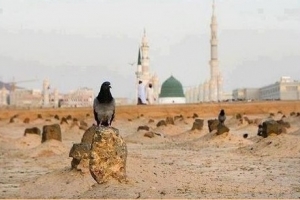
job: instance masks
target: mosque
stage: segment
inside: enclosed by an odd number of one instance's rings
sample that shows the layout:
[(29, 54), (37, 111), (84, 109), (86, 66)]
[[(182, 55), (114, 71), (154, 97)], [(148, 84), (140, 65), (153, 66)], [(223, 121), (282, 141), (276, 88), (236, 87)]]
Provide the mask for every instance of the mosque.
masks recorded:
[(223, 97), (223, 79), (219, 68), (218, 53), (217, 26), (217, 22), (215, 12), (215, 3), (213, 0), (212, 9), (212, 14), (210, 27), (211, 31), (211, 38), (210, 42), (211, 48), (211, 57), (209, 62), (210, 68), (210, 77), (208, 81), (206, 80), (201, 84), (199, 86), (190, 88), (184, 93), (183, 87), (179, 80), (176, 79), (173, 75), (169, 77), (166, 81), (164, 81), (160, 88), (159, 80), (157, 74), (152, 75), (149, 70), (149, 47), (148, 42), (145, 30), (143, 36), (141, 45), (139, 49), (136, 76), (136, 100), (137, 98), (137, 89), (138, 81), (141, 79), (146, 86), (151, 82), (154, 88), (155, 98), (159, 100), (155, 102), (161, 104), (178, 103), (185, 103), (208, 102), (215, 102), (222, 101)]

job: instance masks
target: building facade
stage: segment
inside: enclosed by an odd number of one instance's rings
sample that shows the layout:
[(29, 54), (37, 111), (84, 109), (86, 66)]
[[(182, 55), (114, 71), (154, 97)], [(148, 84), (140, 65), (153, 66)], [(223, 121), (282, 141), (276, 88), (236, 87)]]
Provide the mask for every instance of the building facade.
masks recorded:
[(84, 87), (63, 95), (62, 97), (63, 97), (61, 101), (60, 102), (60, 107), (89, 107), (93, 105), (94, 98), (94, 93), (93, 89)]
[(263, 87), (259, 89), (260, 99), (261, 100), (300, 100), (300, 82), (298, 81), (293, 80), (289, 77), (288, 77), (284, 76), (286, 77), (281, 77), (280, 81), (277, 82), (273, 84), (266, 86)]
[(259, 100), (260, 98), (260, 93), (259, 88), (239, 88), (241, 89), (237, 89), (233, 90), (232, 95), (232, 99), (234, 100), (238, 100), (242, 101), (247, 100)]
[[(49, 107), (53, 108), (62, 107), (90, 107), (93, 105), (94, 93), (93, 89), (88, 88), (84, 87), (64, 94), (60, 93), (57, 89), (50, 90), (50, 83), (48, 79), (45, 79), (43, 82), (42, 90), (37, 89), (33, 89), (15, 88), (8, 91), (4, 86), (0, 91), (0, 106), (25, 107), (23, 108), (36, 107)], [(123, 104), (127, 100), (123, 99), (119, 99), (117, 104)]]
[(0, 90), (0, 106), (7, 106), (8, 104), (9, 91), (3, 86), (2, 87)]
[(234, 100), (246, 101), (253, 100), (300, 100), (300, 82), (294, 80), (290, 77), (284, 76), (278, 81), (272, 84), (258, 88), (241, 88), (233, 90), (232, 95)]

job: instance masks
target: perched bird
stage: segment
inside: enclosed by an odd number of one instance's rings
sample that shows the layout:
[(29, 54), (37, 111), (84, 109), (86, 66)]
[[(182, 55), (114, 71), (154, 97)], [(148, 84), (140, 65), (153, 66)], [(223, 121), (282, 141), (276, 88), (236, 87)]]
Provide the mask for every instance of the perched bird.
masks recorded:
[(93, 107), (94, 117), (97, 123), (97, 126), (111, 126), (111, 124), (115, 116), (115, 100), (112, 95), (110, 91), (111, 86), (110, 83), (111, 82), (106, 81), (101, 85), (100, 92), (99, 92), (97, 97), (94, 100)]
[(218, 117), (219, 123), (223, 125), (225, 120), (226, 120), (225, 110), (224, 112), (223, 108), (220, 112)]

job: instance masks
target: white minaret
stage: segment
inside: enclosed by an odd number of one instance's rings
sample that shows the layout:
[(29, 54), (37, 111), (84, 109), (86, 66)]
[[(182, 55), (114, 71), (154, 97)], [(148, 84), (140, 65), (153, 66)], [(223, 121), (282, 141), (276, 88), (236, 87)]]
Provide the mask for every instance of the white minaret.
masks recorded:
[(142, 54), (142, 58), (141, 62), (142, 66), (142, 73), (145, 77), (146, 78), (149, 74), (149, 49), (148, 40), (146, 36), (146, 31), (144, 28), (144, 35), (143, 35), (141, 48)]
[(210, 65), (210, 71), (209, 90), (209, 101), (216, 101), (220, 100), (221, 95), (220, 93), (222, 90), (222, 85), (223, 85), (221, 76), (218, 65), (219, 64), (218, 59), (218, 49), (217, 47), (218, 43), (217, 36), (217, 22), (215, 12), (215, 1), (213, 0), (212, 11), (211, 23), (210, 27), (211, 29), (211, 38), (210, 42), (211, 46), (211, 58), (209, 63)]
[(45, 79), (43, 82), (43, 106), (46, 106), (46, 108), (49, 104), (49, 87), (50, 85), (48, 79)]
[(153, 75), (150, 73), (149, 50), (148, 40), (146, 36), (146, 31), (144, 28), (144, 33), (142, 39), (141, 45), (139, 49), (138, 56), (137, 67), (137, 71), (135, 72), (136, 76), (136, 90), (135, 94), (136, 98), (135, 103), (137, 103), (137, 99), (138, 83), (140, 79), (147, 88), (149, 83), (152, 83), (153, 88), (155, 96), (156, 96), (156, 104), (157, 102), (160, 91), (160, 85), (158, 76), (155, 74)]

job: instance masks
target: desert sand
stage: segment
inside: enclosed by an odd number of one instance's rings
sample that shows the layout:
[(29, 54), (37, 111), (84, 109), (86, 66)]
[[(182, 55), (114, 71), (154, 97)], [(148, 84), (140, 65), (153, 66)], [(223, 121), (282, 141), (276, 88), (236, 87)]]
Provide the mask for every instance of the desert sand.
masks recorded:
[[(294, 101), (278, 102), (270, 102), (223, 103), (156, 106), (118, 106), (113, 127), (117, 128), (126, 142), (128, 150), (127, 163), (127, 182), (121, 183), (113, 180), (104, 184), (97, 184), (88, 171), (71, 170), (71, 159), (69, 153), (73, 143), (79, 143), (84, 131), (72, 123), (60, 125), (62, 133), (62, 142), (51, 140), (41, 144), (41, 136), (31, 134), (23, 135), (26, 128), (37, 127), (42, 130), (43, 125), (61, 123), (54, 116), (64, 117), (70, 115), (74, 118), (85, 121), (90, 127), (94, 122), (91, 108), (39, 109), (0, 109), (0, 198), (44, 199), (49, 198), (53, 199), (62, 198), (82, 199), (123, 198), (137, 199), (156, 198), (170, 199), (179, 198), (183, 199), (192, 198), (237, 198), (241, 199), (258, 198), (300, 198), (300, 116), (290, 116), (291, 112), (300, 112), (300, 101)], [(257, 123), (251, 124), (237, 120), (235, 115), (239, 113), (260, 123), (271, 118), (277, 120), (285, 116), (284, 120), (290, 123), (291, 127), (285, 133), (264, 138), (257, 136)], [(225, 110), (227, 117), (225, 124), (231, 131), (220, 135), (208, 131), (207, 120), (216, 118), (221, 108)], [(173, 117), (179, 115), (183, 115), (184, 120), (176, 120), (174, 125), (156, 127), (157, 122), (169, 116)], [(194, 120), (193, 114), (204, 120), (204, 129), (191, 131)], [(151, 130), (160, 134), (150, 138), (144, 136), (145, 131), (141, 130), (137, 131), (138, 126), (148, 125)], [(14, 122), (10, 124), (10, 117), (17, 115)], [(29, 118), (29, 123), (23, 123), (24, 118)], [(249, 134), (247, 138), (242, 137), (245, 133)], [(43, 118), (38, 118), (39, 113)]]

